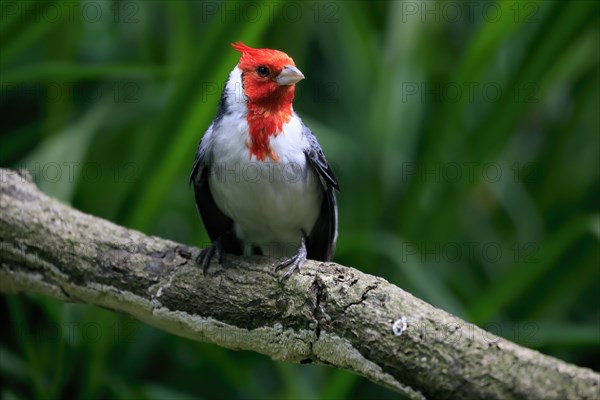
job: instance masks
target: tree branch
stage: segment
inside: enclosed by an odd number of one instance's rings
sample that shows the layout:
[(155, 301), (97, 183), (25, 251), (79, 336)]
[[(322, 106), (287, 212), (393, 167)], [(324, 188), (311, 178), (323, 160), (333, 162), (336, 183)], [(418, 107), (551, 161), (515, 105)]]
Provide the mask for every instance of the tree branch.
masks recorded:
[(351, 371), (415, 399), (426, 398), (523, 398), (554, 399), (598, 398), (600, 375), (590, 370), (571, 365), (495, 336), (426, 303), (382, 279), (335, 263), (308, 262), (283, 285), (267, 258), (226, 256), (223, 265), (212, 264), (205, 278), (195, 261), (200, 249), (143, 234), (77, 211), (41, 193), (26, 174), (0, 169), (0, 293), (39, 293), (58, 300), (87, 303), (126, 313), (139, 320), (177, 335), (234, 349), (252, 350), (279, 360), (296, 363), (319, 363)]

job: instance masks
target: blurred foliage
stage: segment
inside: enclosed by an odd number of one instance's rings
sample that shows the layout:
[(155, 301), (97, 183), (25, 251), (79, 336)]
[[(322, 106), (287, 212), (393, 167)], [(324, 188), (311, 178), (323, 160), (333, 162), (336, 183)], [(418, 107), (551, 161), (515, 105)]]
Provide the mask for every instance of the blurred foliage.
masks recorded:
[[(517, 342), (577, 364), (600, 370), (599, 260), (600, 144), (599, 3), (595, 1), (428, 1), (385, 2), (323, 1), (206, 2), (182, 0), (140, 1), (1, 1), (0, 6), (0, 165), (28, 169), (44, 191), (81, 210), (145, 232), (195, 245), (208, 244), (187, 181), (198, 141), (215, 114), (221, 87), (239, 55), (228, 45), (238, 39), (256, 47), (278, 48), (290, 54), (307, 77), (298, 87), (295, 108), (318, 137), (340, 180), (340, 231), (336, 261), (381, 276), (433, 304)], [(395, 394), (351, 374), (317, 366), (285, 365), (253, 353), (231, 351), (174, 337), (122, 316), (88, 306), (63, 304), (32, 296), (3, 296), (0, 368), (2, 399), (83, 397), (88, 398), (395, 398)]]

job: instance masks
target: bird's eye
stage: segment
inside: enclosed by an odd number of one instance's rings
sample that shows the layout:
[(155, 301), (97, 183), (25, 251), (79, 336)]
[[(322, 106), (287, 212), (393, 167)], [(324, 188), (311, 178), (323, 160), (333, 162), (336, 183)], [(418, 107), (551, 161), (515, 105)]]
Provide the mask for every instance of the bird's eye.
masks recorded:
[(257, 74), (262, 77), (264, 77), (268, 76), (270, 72), (268, 68), (265, 66), (259, 66), (256, 70)]

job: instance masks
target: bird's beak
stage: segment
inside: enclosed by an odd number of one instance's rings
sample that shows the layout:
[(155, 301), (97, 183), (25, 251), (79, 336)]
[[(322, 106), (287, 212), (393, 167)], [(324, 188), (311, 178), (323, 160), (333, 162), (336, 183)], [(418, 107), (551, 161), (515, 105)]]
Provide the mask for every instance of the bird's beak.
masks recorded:
[(286, 65), (281, 72), (275, 79), (278, 85), (291, 85), (296, 83), (305, 78), (300, 70), (294, 66)]

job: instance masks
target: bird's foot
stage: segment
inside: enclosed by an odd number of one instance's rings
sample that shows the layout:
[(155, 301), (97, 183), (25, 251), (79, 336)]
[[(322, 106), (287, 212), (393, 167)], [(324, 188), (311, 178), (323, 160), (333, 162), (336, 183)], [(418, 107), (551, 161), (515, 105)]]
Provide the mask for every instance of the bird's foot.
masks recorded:
[(223, 260), (223, 254), (221, 246), (220, 238), (216, 239), (210, 246), (202, 250), (195, 261), (202, 266), (203, 271), (203, 275), (206, 276), (207, 271), (211, 261), (216, 254), (218, 263), (221, 264)]
[(302, 234), (301, 242), (296, 254), (293, 256), (285, 259), (275, 266), (275, 270), (277, 271), (284, 268), (289, 267), (289, 268), (282, 278), (281, 280), (282, 282), (288, 279), (296, 270), (300, 271), (302, 265), (307, 259), (306, 240), (306, 236), (304, 232)]

